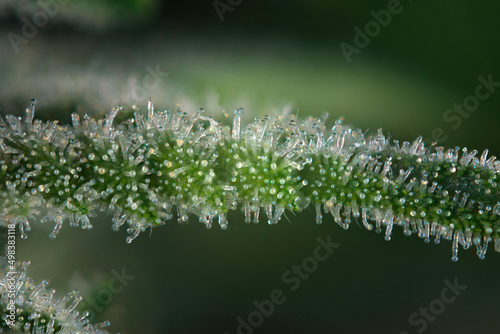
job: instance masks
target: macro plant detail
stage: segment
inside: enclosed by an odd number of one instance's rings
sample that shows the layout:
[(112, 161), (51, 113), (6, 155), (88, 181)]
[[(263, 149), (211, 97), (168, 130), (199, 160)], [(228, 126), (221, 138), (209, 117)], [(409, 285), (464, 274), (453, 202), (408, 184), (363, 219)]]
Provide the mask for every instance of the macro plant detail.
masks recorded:
[(242, 124), (243, 109), (236, 110), (230, 125), (205, 115), (203, 109), (189, 116), (178, 107), (175, 111), (156, 111), (149, 100), (146, 116), (134, 109), (134, 117), (120, 123), (115, 121), (122, 108), (116, 107), (103, 119), (96, 120), (86, 116), (72, 115), (72, 125), (59, 125), (57, 121), (44, 122), (34, 119), (35, 105), (33, 100), (24, 118), (9, 116), (0, 121), (0, 218), (3, 225), (16, 224), (23, 238), (37, 219), (55, 222), (55, 227), (50, 236), (54, 239), (65, 221), (85, 229), (92, 228), (90, 220), (97, 210), (112, 212), (112, 229), (127, 225), (129, 243), (146, 229), (165, 224), (175, 213), (179, 222), (185, 222), (194, 214), (208, 229), (215, 223), (225, 230), (228, 226), (227, 211), (242, 209), (247, 223), (257, 222), (265, 215), (269, 224), (277, 224), (286, 210), (300, 211), (313, 206), (316, 212), (316, 223), (322, 223), (323, 213), (330, 213), (338, 225), (347, 230), (353, 221), (359, 221), (369, 230), (384, 231), (386, 241), (390, 240), (394, 226), (401, 226), (405, 235), (416, 234), (428, 243), (432, 237), (437, 244), (443, 238), (452, 241), (452, 260), (457, 261), (459, 244), (465, 249), (475, 246), (479, 258), (484, 259), (489, 242), (494, 241), (495, 250), (500, 252), (500, 199), (498, 185), (500, 162), (485, 151), (478, 157), (478, 151), (458, 148), (448, 149), (434, 145), (426, 147), (421, 136), (411, 143), (392, 140), (380, 130), (375, 135), (367, 136), (359, 129), (351, 129), (339, 120), (327, 131), (324, 120), (309, 118), (300, 123), (291, 116), (257, 118), (246, 126)]
[[(8, 328), (12, 331), (30, 333), (48, 334), (53, 333), (74, 333), (105, 334), (109, 332), (104, 329), (110, 325), (107, 321), (96, 324), (90, 324), (88, 318), (88, 312), (79, 312), (75, 310), (82, 299), (75, 290), (62, 298), (55, 298), (55, 289), (47, 289), (49, 281), (36, 282), (28, 276), (29, 262), (15, 264), (15, 271), (8, 271), (0, 276), (0, 316), (2, 320), (0, 327), (0, 332)], [(4, 261), (2, 261), (2, 271), (4, 271)]]

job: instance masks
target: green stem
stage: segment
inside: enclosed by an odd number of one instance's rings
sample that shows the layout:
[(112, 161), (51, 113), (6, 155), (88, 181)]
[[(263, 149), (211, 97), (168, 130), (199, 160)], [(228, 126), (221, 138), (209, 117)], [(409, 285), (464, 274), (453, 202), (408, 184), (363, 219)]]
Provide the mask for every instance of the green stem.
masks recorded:
[(258, 119), (243, 128), (241, 124), (241, 110), (236, 110), (232, 126), (224, 125), (198, 112), (190, 116), (180, 110), (155, 112), (150, 100), (147, 117), (136, 111), (134, 118), (117, 125), (112, 123), (120, 108), (115, 108), (105, 119), (97, 120), (72, 114), (73, 126), (61, 126), (54, 122), (33, 121), (35, 103), (30, 106), (23, 120), (7, 115), (7, 123), (0, 122), (0, 215), (5, 221), (17, 223), (24, 238), (30, 222), (42, 209), (50, 209), (47, 218), (57, 222), (51, 237), (56, 236), (66, 217), (71, 225), (91, 228), (89, 217), (98, 209), (109, 209), (113, 214), (113, 229), (128, 223), (129, 243), (148, 227), (163, 224), (173, 216), (171, 211), (175, 207), (179, 222), (188, 220), (188, 214), (194, 214), (209, 228), (215, 220), (223, 229), (227, 228), (226, 211), (240, 208), (245, 212), (245, 222), (257, 222), (263, 210), (269, 224), (277, 223), (286, 209), (300, 211), (311, 205), (316, 206), (316, 223), (322, 223), (322, 212), (330, 213), (339, 225), (347, 229), (353, 219), (360, 219), (367, 229), (379, 232), (385, 227), (385, 240), (390, 240), (394, 226), (401, 226), (406, 236), (415, 233), (427, 242), (433, 237), (436, 243), (442, 238), (452, 240), (452, 259), (456, 261), (459, 243), (465, 248), (475, 245), (479, 258), (484, 258), (489, 241), (494, 240), (496, 250), (500, 250), (500, 197), (498, 189), (500, 163), (486, 151), (478, 158), (475, 151), (426, 147), (420, 136), (412, 143), (391, 141), (380, 131), (369, 138), (359, 129), (349, 129), (338, 120), (330, 131), (326, 131), (324, 121), (309, 119), (298, 125), (294, 119)]

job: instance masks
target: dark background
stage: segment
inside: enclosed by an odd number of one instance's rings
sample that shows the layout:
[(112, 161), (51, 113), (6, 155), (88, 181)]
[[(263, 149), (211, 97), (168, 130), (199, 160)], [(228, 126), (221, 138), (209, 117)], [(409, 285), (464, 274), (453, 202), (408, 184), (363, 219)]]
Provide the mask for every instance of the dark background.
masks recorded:
[[(169, 1), (132, 8), (130, 2), (102, 1), (101, 8), (91, 1), (74, 1), (69, 4), (86, 19), (76, 20), (63, 10), (15, 53), (7, 37), (10, 32), (22, 35), (23, 16), (31, 18), (35, 11), (7, 10), (0, 16), (0, 112), (21, 114), (31, 98), (37, 98), (37, 118), (68, 120), (71, 111), (101, 116), (116, 103), (146, 105), (132, 92), (147, 74), (146, 67), (158, 67), (169, 75), (154, 90), (148, 91), (158, 108), (172, 108), (179, 100), (188, 113), (202, 106), (219, 118), (220, 113), (243, 105), (248, 119), (266, 114), (279, 114), (287, 104), (299, 110), (299, 117), (320, 116), (325, 110), (330, 113), (329, 123), (342, 116), (345, 122), (372, 132), (380, 127), (400, 140), (412, 140), (420, 134), (431, 141), (433, 129), (441, 128), (448, 138), (440, 144), (449, 147), (489, 148), (492, 155), (500, 155), (498, 139), (500, 91), (494, 92), (456, 129), (442, 118), (445, 111), (474, 93), (480, 75), (500, 82), (499, 5), (497, 1), (401, 1), (402, 10), (348, 64), (339, 47), (341, 41), (354, 45), (355, 27), (363, 29), (373, 18), (369, 11), (387, 9), (387, 1), (243, 1), (220, 20), (212, 1)], [(254, 300), (268, 299), (272, 290), (283, 289), (286, 299), (253, 333), (417, 333), (422, 327), (409, 324), (410, 315), (440, 298), (447, 279), (468, 287), (429, 324), (424, 333), (498, 333), (500, 258), (491, 245), (485, 260), (479, 260), (472, 249), (459, 251), (460, 262), (451, 262), (451, 241), (426, 244), (416, 236), (406, 237), (396, 228), (392, 242), (355, 224), (346, 232), (327, 217), (322, 225), (315, 225), (313, 208), (296, 215), (290, 214), (277, 225), (245, 224), (241, 213), (230, 213), (228, 231), (207, 230), (192, 217), (189, 224), (178, 225), (176, 221), (143, 234), (130, 245), (124, 243), (126, 231), (110, 232), (110, 217), (103, 214), (94, 219), (94, 230), (81, 231), (65, 225), (55, 242), (47, 238), (52, 226), (39, 224), (18, 246), (19, 260), (32, 260), (32, 275), (39, 279), (48, 278), (61, 294), (77, 286), (84, 296), (92, 296), (112, 278), (112, 269), (136, 276), (95, 319), (112, 321), (112, 330), (124, 333), (237, 333), (237, 318), (255, 311)], [(330, 236), (340, 247), (294, 292), (281, 279), (283, 273), (312, 254), (319, 238)]]

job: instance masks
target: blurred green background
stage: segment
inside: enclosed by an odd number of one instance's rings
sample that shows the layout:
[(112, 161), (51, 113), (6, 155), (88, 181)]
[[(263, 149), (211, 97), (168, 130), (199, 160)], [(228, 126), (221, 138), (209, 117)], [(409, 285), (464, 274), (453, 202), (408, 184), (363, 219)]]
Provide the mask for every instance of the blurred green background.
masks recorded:
[[(500, 154), (498, 139), (500, 90), (493, 92), (459, 125), (443, 118), (446, 111), (475, 93), (479, 76), (500, 82), (499, 3), (494, 1), (400, 1), (398, 12), (348, 63), (339, 46), (343, 42), (355, 45), (356, 26), (364, 31), (374, 14), (393, 5), (395, 1), (215, 1), (232, 9), (219, 15), (212, 1), (48, 1), (56, 13), (28, 39), (22, 28), (44, 9), (38, 2), (25, 0), (0, 2), (0, 114), (22, 114), (30, 98), (37, 98), (37, 118), (68, 121), (70, 112), (102, 116), (116, 104), (145, 106), (147, 97), (152, 96), (157, 109), (174, 107), (179, 101), (188, 113), (203, 107), (218, 118), (238, 107), (244, 107), (248, 118), (291, 111), (303, 118), (330, 112), (329, 124), (341, 116), (347, 124), (373, 132), (380, 127), (399, 140), (414, 140), (419, 134), (431, 142), (436, 127), (448, 138), (439, 144), (451, 147), (459, 145)], [(231, 213), (228, 231), (207, 230), (192, 217), (189, 224), (178, 225), (175, 221), (142, 235), (130, 245), (125, 244), (125, 231), (110, 232), (110, 216), (101, 213), (94, 221), (94, 230), (82, 231), (65, 226), (56, 241), (48, 240), (51, 224), (35, 226), (27, 240), (19, 240), (18, 259), (31, 259), (34, 278), (49, 278), (60, 294), (77, 287), (86, 296), (99, 294), (113, 276), (113, 270), (135, 276), (121, 292), (114, 295), (104, 311), (96, 312), (95, 321), (112, 320), (112, 330), (124, 333), (237, 333), (237, 316), (246, 317), (256, 309), (252, 302), (268, 299), (272, 290), (283, 289), (286, 299), (253, 333), (416, 333), (424, 327), (409, 324), (410, 315), (440, 297), (446, 279), (468, 286), (466, 290), (429, 323), (424, 333), (497, 333), (499, 304), (500, 255), (490, 249), (485, 260), (480, 261), (471, 250), (459, 252), (460, 262), (451, 263), (451, 241), (427, 245), (415, 236), (405, 238), (398, 228), (391, 243), (355, 224), (345, 232), (328, 217), (321, 226), (315, 225), (313, 209), (294, 215), (290, 214), (276, 226), (245, 224), (241, 213)], [(318, 238), (329, 236), (342, 246), (293, 292), (282, 280), (282, 273), (312, 254)], [(22, 43), (13, 48), (13, 33), (24, 39)], [(152, 81), (151, 71), (159, 73)]]

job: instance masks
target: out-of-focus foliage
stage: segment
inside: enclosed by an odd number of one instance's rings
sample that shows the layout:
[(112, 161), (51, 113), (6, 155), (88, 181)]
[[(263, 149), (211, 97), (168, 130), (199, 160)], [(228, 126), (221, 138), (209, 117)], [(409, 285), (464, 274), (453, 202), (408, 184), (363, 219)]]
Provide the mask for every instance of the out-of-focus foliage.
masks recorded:
[(160, 2), (156, 0), (106, 0), (102, 1), (96, 0), (44, 0), (40, 1), (34, 0), (5, 0), (0, 3), (0, 18), (13, 18), (21, 20), (25, 16), (29, 17), (38, 12), (45, 11), (52, 18), (46, 22), (51, 25), (63, 24), (86, 30), (96, 30), (100, 31), (117, 28), (127, 28), (147, 22), (157, 11)]

